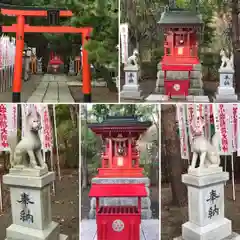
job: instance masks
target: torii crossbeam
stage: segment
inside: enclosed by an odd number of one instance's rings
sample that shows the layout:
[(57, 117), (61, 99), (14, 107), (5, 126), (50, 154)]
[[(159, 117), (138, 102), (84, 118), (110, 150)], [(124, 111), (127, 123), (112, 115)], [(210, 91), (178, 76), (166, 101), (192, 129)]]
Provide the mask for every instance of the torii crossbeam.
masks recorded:
[(2, 15), (12, 16), (17, 18), (17, 24), (13, 24), (12, 26), (2, 26), (2, 32), (16, 32), (16, 46), (15, 63), (13, 84), (12, 95), (12, 102), (21, 102), (22, 73), (22, 55), (24, 48), (24, 33), (73, 33), (82, 34), (82, 63), (83, 69), (82, 73), (83, 77), (83, 85), (82, 89), (84, 96), (84, 102), (91, 102), (91, 85), (90, 66), (88, 62), (88, 52), (84, 48), (84, 46), (88, 40), (90, 35), (92, 31), (92, 27), (80, 27), (80, 28), (69, 26), (31, 26), (25, 23), (25, 18), (30, 16), (35, 17), (44, 17), (48, 16), (49, 12), (58, 12), (59, 17), (70, 17), (73, 15), (71, 11), (64, 9), (47, 8), (31, 7), (11, 6), (11, 5), (0, 4), (1, 12)]

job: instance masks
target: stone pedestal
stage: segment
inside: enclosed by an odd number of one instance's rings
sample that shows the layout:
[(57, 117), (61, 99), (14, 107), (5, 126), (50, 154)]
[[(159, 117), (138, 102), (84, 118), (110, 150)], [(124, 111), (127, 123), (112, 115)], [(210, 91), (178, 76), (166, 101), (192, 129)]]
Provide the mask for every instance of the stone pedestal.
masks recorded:
[(223, 172), (221, 168), (217, 168), (214, 172), (209, 170), (202, 172), (197, 171), (197, 170), (187, 174), (182, 174), (182, 182), (187, 185), (188, 193), (188, 203), (189, 221), (182, 225), (182, 236), (174, 239), (193, 240), (212, 240), (219, 239), (217, 240), (232, 239), (240, 239), (238, 234), (232, 233), (232, 226), (231, 221), (224, 217), (224, 184), (229, 178), (229, 173)]
[(219, 70), (220, 78), (220, 82), (219, 86), (217, 90), (216, 99), (217, 102), (222, 102), (237, 101), (238, 98), (236, 94), (235, 95), (235, 90), (233, 86), (233, 83), (234, 69), (228, 68), (220, 68)]
[(22, 76), (25, 82), (26, 81), (29, 79), (29, 75), (30, 69), (29, 70), (30, 58), (28, 56), (24, 56), (23, 59), (23, 63)]
[(37, 74), (43, 74), (42, 63), (42, 59), (40, 60), (37, 59)]
[[(204, 93), (202, 87), (203, 86), (202, 79), (202, 68), (201, 64), (194, 64), (193, 67), (193, 71), (191, 71), (190, 78), (190, 84), (189, 95), (193, 95), (198, 96), (204, 95)], [(158, 65), (157, 81), (156, 84), (155, 92), (159, 94), (164, 94), (164, 72), (162, 69), (162, 65), (160, 62)], [(167, 71), (167, 73), (166, 75), (168, 80), (178, 80), (180, 81), (184, 79), (188, 79), (188, 72), (186, 71)]]
[(10, 173), (3, 176), (3, 182), (10, 187), (10, 191), (12, 215), (12, 219), (13, 223), (6, 230), (6, 240), (67, 240), (68, 238), (66, 235), (60, 234), (60, 228), (58, 223), (52, 221), (51, 204), (51, 198), (50, 193), (51, 185), (55, 178), (55, 173), (46, 170), (26, 169), (10, 169)]
[[(130, 183), (132, 184), (141, 183), (145, 184), (148, 195), (148, 197), (142, 198), (141, 201), (141, 209), (142, 207), (141, 213), (142, 219), (151, 219), (152, 217), (151, 204), (149, 188), (150, 182), (149, 178), (144, 177), (142, 178), (94, 178), (92, 179), (92, 183), (103, 184), (116, 184), (116, 188), (118, 184), (126, 184)], [(123, 206), (128, 205), (133, 206), (131, 205), (137, 206), (137, 198), (128, 198), (130, 197), (125, 198), (121, 198), (117, 197), (119, 198), (100, 198), (100, 205), (109, 206)], [(97, 216), (95, 216), (96, 210), (96, 199), (92, 198), (90, 203), (91, 207), (89, 215), (89, 219), (93, 219)]]
[(69, 73), (67, 73), (71, 76), (72, 76), (76, 75), (74, 63), (76, 62), (70, 60), (69, 67)]
[(186, 100), (189, 102), (203, 103), (207, 103), (210, 102), (209, 97), (207, 96), (196, 96), (190, 95), (186, 97)]
[(138, 65), (128, 65), (124, 67), (125, 75), (125, 83), (120, 93), (120, 97), (124, 99), (143, 99), (142, 90), (140, 90), (140, 87), (138, 82), (139, 80), (140, 73), (140, 69)]
[(145, 100), (145, 101), (152, 102), (168, 102), (170, 99), (168, 95), (160, 94), (152, 94), (148, 96)]

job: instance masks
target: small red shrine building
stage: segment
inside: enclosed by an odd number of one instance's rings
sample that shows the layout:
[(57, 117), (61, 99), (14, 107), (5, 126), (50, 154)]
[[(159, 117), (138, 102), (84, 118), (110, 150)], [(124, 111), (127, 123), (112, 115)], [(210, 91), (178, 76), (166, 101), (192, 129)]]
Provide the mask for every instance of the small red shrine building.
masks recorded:
[(60, 70), (61, 66), (64, 66), (64, 63), (58, 55), (53, 53), (52, 51), (50, 54), (50, 59), (48, 65), (48, 72), (52, 72), (51, 71), (55, 73), (59, 72), (59, 68)]
[[(164, 55), (161, 62), (162, 67), (162, 71), (164, 71), (164, 86), (166, 95), (182, 95), (187, 96), (190, 83), (190, 74), (193, 69), (193, 65), (200, 63), (198, 56), (199, 35), (201, 34), (202, 30), (203, 22), (200, 14), (192, 11), (176, 8), (167, 8), (162, 14), (159, 22), (158, 22), (164, 34)], [(180, 80), (168, 79), (167, 74), (168, 71), (183, 71), (188, 72), (188, 78)]]
[(134, 115), (129, 117), (115, 116), (108, 116), (102, 123), (90, 124), (88, 126), (95, 134), (100, 135), (103, 141), (104, 149), (102, 156), (101, 168), (98, 169), (98, 173), (97, 177), (117, 178), (118, 177), (143, 177), (143, 168), (140, 168), (139, 163), (139, 152), (137, 148), (137, 141), (141, 134), (142, 134), (153, 124), (149, 121), (140, 122)]

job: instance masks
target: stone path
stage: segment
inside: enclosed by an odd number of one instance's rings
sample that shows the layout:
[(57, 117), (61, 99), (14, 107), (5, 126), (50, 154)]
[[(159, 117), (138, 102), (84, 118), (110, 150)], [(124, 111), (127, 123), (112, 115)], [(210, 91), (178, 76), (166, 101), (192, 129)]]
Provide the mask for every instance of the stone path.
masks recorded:
[(42, 78), (40, 83), (27, 102), (30, 103), (42, 102), (51, 103), (71, 103), (75, 102), (69, 90), (67, 82), (67, 76), (63, 75), (57, 75), (45, 74)]
[[(152, 219), (148, 220), (142, 220), (141, 227), (141, 235), (140, 240), (159, 240), (159, 230), (160, 232), (159, 220), (157, 219)], [(85, 219), (80, 222), (80, 239), (89, 240), (97, 240), (97, 236), (96, 235), (97, 229), (96, 220), (93, 220)]]

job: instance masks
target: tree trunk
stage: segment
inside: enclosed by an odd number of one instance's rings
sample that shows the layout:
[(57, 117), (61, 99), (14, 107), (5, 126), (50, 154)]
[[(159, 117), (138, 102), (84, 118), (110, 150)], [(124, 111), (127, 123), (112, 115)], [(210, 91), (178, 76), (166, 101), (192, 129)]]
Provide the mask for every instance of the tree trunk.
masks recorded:
[(180, 145), (179, 138), (177, 134), (176, 117), (176, 105), (162, 105), (162, 116), (161, 120), (163, 129), (163, 140), (166, 145), (166, 152), (167, 152), (166, 156), (169, 163), (170, 178), (172, 194), (172, 201), (173, 205), (176, 205), (180, 207), (184, 206), (187, 202), (187, 191), (186, 186), (182, 183), (181, 178), (183, 171), (183, 162), (181, 158), (180, 151)]
[[(82, 189), (86, 189), (88, 185), (88, 173), (87, 168), (83, 166), (83, 163), (81, 168), (82, 174)], [(83, 155), (81, 160), (85, 161), (82, 159), (84, 159)]]
[(113, 92), (117, 92), (118, 90), (116, 86), (116, 83), (114, 82), (110, 72), (105, 66), (98, 64), (95, 65), (97, 66), (94, 66), (96, 70), (96, 74), (100, 76), (106, 81), (107, 87), (109, 90), (109, 91)]
[(77, 128), (78, 124), (77, 122), (78, 116), (78, 105), (71, 105), (73, 104), (69, 105), (70, 115), (72, 122), (74, 127)]
[[(88, 176), (87, 159), (87, 154), (86, 152), (82, 152), (81, 155), (81, 163), (82, 179), (82, 189), (86, 189), (88, 185)], [(83, 111), (84, 111), (85, 117), (85, 121), (87, 124), (88, 114), (87, 106), (82, 106)], [(85, 131), (83, 139), (83, 141), (87, 139), (87, 137), (88, 129), (86, 125), (85, 127)]]

